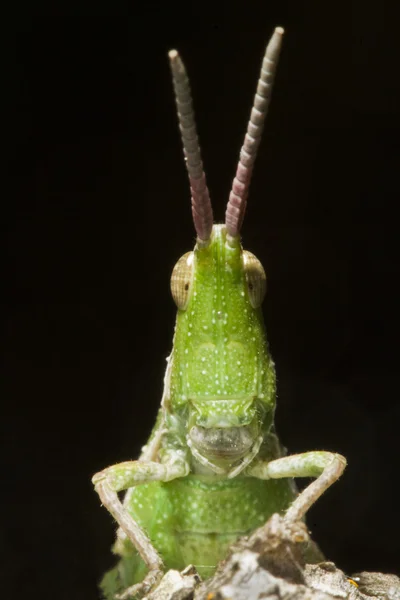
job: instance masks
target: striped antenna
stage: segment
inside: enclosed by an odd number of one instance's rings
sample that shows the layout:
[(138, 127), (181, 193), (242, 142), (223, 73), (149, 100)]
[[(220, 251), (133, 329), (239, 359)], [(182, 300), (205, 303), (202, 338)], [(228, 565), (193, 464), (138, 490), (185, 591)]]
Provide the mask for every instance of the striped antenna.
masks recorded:
[(169, 56), (178, 115), (179, 124), (190, 185), (193, 221), (199, 240), (204, 242), (210, 239), (213, 223), (213, 213), (206, 181), (197, 134), (189, 82), (184, 65), (177, 51), (171, 49)]
[(269, 104), (274, 77), (281, 47), (282, 38), (284, 31), (282, 27), (277, 27), (274, 32), (267, 46), (263, 61), (260, 75), (245, 139), (240, 154), (239, 162), (228, 201), (225, 218), (226, 229), (228, 234), (233, 237), (239, 236), (246, 208), (248, 192), (253, 168)]

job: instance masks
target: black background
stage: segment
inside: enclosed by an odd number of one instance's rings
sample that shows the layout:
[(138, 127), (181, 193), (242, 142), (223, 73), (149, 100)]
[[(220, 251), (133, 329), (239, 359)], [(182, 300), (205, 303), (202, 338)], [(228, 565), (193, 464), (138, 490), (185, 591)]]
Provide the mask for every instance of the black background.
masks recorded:
[(114, 5), (56, 4), (5, 22), (7, 71), (3, 75), (10, 138), (4, 142), (10, 164), (13, 195), (6, 197), (8, 254), (5, 344), (6, 390), (3, 396), (2, 505), (1, 596), (7, 600), (26, 598), (81, 600), (97, 599), (96, 581), (113, 560), (109, 550), (115, 526), (92, 490), (90, 475), (108, 464), (136, 457), (150, 430), (161, 396), (165, 359), (171, 348), (175, 309), (169, 293), (169, 277), (175, 261), (194, 244), (189, 197), (166, 54), (171, 47), (179, 48), (191, 79), (203, 156), (217, 221), (222, 219), (249, 113), (264, 47), (275, 25), (285, 26), (286, 35), (264, 138), (257, 161), (243, 232), (243, 244), (263, 261), (269, 281), (265, 312), (269, 341), (278, 372), (278, 431), (291, 452), (315, 449), (338, 450), (349, 458), (347, 473), (310, 512), (309, 525), (327, 555), (349, 573), (362, 569), (398, 572), (400, 530), (398, 476), (400, 406), (398, 400), (398, 262), (400, 130), (399, 10), (395, 2), (204, 2)]

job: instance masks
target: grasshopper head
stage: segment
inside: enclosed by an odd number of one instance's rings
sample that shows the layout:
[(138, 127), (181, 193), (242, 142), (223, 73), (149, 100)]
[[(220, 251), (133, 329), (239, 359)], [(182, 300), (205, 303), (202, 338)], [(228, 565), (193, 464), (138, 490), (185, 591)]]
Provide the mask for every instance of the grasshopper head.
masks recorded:
[(171, 356), (163, 408), (180, 418), (189, 448), (197, 462), (217, 473), (224, 473), (233, 476), (242, 470), (258, 452), (265, 433), (272, 424), (275, 405), (275, 372), (267, 347), (262, 315), (260, 307), (266, 291), (266, 279), (262, 265), (254, 255), (242, 249), (240, 242), (240, 232), (244, 216), (250, 180), (267, 110), (283, 32), (282, 28), (276, 28), (266, 50), (249, 123), (227, 207), (224, 225), (214, 225), (211, 203), (203, 169), (197, 137), (188, 78), (182, 61), (175, 49), (169, 53), (179, 121), (191, 190), (193, 222), (198, 236), (194, 251), (183, 255), (174, 268), (171, 280), (171, 290), (178, 309), (173, 351)]
[(268, 352), (261, 309), (266, 287), (265, 272), (257, 258), (250, 253), (242, 250), (239, 238), (232, 238), (227, 234), (225, 225), (214, 225), (209, 243), (196, 243), (194, 251), (183, 256), (176, 265), (171, 278), (171, 288), (178, 310), (171, 364), (169, 398), (168, 404), (173, 412), (182, 416), (187, 428), (187, 442), (196, 458), (214, 464), (231, 466), (246, 457), (272, 422), (275, 405), (275, 376), (273, 364)]

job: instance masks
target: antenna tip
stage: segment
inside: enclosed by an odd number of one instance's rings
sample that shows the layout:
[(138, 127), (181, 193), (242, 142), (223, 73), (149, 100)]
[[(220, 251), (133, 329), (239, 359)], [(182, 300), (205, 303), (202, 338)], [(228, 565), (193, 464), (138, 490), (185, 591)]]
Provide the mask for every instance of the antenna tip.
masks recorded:
[(275, 28), (275, 33), (280, 34), (278, 35), (283, 35), (284, 33), (284, 28), (279, 26)]
[(168, 56), (171, 61), (175, 60), (178, 56), (178, 54), (177, 50), (173, 49), (168, 52)]

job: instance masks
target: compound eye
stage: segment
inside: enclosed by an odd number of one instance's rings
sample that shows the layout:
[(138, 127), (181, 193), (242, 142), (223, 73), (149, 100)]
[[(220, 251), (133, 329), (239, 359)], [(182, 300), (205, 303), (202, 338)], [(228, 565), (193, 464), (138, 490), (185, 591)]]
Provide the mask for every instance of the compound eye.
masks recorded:
[(178, 309), (185, 310), (187, 306), (193, 284), (194, 264), (194, 252), (187, 252), (178, 261), (175, 266), (172, 273), (170, 282), (171, 292), (176, 305), (177, 305)]
[(256, 257), (255, 255), (248, 251), (243, 251), (243, 262), (250, 302), (253, 308), (259, 307), (263, 302), (266, 292), (266, 275), (263, 267), (260, 261)]

